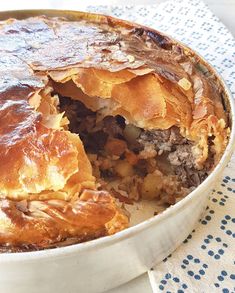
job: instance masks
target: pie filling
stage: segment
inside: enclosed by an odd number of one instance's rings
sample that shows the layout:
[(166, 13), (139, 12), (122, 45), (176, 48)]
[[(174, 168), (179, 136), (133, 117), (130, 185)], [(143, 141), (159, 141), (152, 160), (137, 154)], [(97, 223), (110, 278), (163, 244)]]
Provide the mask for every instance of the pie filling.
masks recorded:
[(104, 116), (99, 111), (94, 112), (89, 109), (80, 101), (59, 95), (59, 106), (60, 112), (64, 112), (69, 121), (68, 127), (71, 132), (79, 135), (84, 145), (86, 153), (92, 165), (93, 173), (97, 180), (98, 185), (98, 189), (107, 191), (121, 202), (129, 204), (142, 199), (155, 200), (166, 207), (175, 203), (192, 191), (196, 187), (206, 178), (213, 163), (212, 157), (207, 160), (204, 170), (197, 170), (194, 163), (195, 160), (192, 151), (193, 143), (189, 141), (181, 135), (178, 127), (174, 126), (166, 130), (145, 130), (127, 122), (122, 116)]

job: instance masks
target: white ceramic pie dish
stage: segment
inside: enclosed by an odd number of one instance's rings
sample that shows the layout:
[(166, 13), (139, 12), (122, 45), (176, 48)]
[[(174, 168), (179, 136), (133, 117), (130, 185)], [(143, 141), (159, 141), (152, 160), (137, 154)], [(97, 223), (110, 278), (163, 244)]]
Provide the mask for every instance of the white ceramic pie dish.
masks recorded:
[[(102, 292), (124, 283), (140, 275), (161, 261), (179, 245), (193, 229), (204, 211), (209, 195), (221, 176), (224, 169), (230, 158), (235, 146), (235, 110), (232, 96), (224, 82), (210, 65), (201, 59), (208, 69), (218, 76), (224, 89), (230, 114), (231, 126), (231, 135), (229, 143), (221, 160), (217, 166), (207, 179), (185, 198), (159, 215), (151, 218), (139, 224), (114, 235), (83, 243), (60, 248), (39, 251), (8, 254), (0, 254), (0, 293), (49, 293)], [(50, 16), (63, 15), (67, 16), (71, 13), (73, 20), (77, 12), (49, 11), (39, 11), (13, 11), (0, 13), (0, 18), (5, 19), (9, 17), (23, 18), (29, 16), (45, 14)]]

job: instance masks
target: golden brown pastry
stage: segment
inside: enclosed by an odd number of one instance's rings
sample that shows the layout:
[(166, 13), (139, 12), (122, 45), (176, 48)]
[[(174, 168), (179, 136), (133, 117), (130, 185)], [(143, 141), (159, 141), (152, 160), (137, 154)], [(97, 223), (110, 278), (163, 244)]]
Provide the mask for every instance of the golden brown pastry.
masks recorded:
[(223, 103), (222, 89), (215, 77), (191, 51), (155, 31), (108, 17), (80, 13), (80, 21), (72, 21), (62, 18), (35, 17), (23, 20), (9, 19), (0, 23), (0, 188), (0, 245), (3, 250), (15, 251), (53, 247), (84, 241), (115, 233), (127, 227), (129, 220), (124, 211), (112, 196), (127, 203), (143, 198), (154, 199), (167, 204), (172, 204), (187, 194), (205, 178), (218, 162), (227, 144), (229, 134), (228, 119)]
[[(89, 190), (84, 190), (78, 199), (72, 202), (67, 202), (63, 200), (57, 199), (41, 201), (36, 200), (28, 201), (16, 201), (5, 199), (0, 200), (1, 214), (0, 213), (1, 232), (1, 238), (2, 249), (16, 250), (39, 249), (86, 241), (99, 237), (113, 234), (125, 228), (127, 224), (127, 218), (115, 207), (114, 199), (106, 192), (93, 191)], [(56, 194), (53, 195), (56, 198)]]

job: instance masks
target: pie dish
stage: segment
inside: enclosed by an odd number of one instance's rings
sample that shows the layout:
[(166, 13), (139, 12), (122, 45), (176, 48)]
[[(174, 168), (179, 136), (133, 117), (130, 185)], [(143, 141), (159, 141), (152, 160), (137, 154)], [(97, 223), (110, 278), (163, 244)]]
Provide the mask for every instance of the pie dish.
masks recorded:
[(9, 19), (1, 23), (1, 41), (5, 46), (1, 53), (2, 75), (1, 122), (1, 165), (0, 176), (2, 224), (0, 242), (3, 250), (15, 251), (55, 247), (64, 243), (80, 242), (115, 233), (128, 227), (128, 217), (115, 201), (112, 195), (125, 202), (146, 198), (159, 200), (171, 204), (195, 188), (218, 163), (226, 147), (230, 131), (226, 109), (223, 103), (222, 90), (213, 76), (203, 73), (198, 60), (187, 51), (166, 37), (148, 30), (125, 23), (120, 24), (108, 18), (98, 23), (91, 18), (72, 22), (66, 19), (40, 16), (21, 20)]
[[(3, 258), (10, 252), (28, 252), (35, 257), (50, 254), (57, 255), (70, 248), (65, 246), (118, 233), (102, 240), (108, 243), (107, 256), (116, 250), (110, 246), (114, 241), (119, 255), (121, 242), (127, 249), (129, 237), (132, 248), (135, 229), (139, 229), (142, 238), (153, 225), (154, 218), (140, 225), (120, 232), (128, 227), (131, 216), (126, 206), (142, 199), (152, 200), (150, 204), (169, 209), (156, 217), (170, 226), (168, 236), (164, 235), (164, 223), (155, 228), (155, 236), (151, 236), (148, 244), (153, 250), (154, 240), (163, 237), (168, 244), (161, 247), (158, 257), (139, 253), (145, 257), (127, 276), (122, 275), (120, 282), (133, 278), (164, 256), (181, 242), (198, 218), (205, 205), (206, 197), (201, 192), (208, 189), (220, 173), (231, 153), (233, 142), (232, 135), (233, 129), (232, 104), (225, 86), (214, 70), (189, 48), (154, 30), (106, 16), (76, 12), (46, 12), (44, 17), (40, 11), (24, 12), (21, 20), (6, 17), (0, 24), (1, 59), (0, 64), (1, 71), (0, 116), (1, 121), (0, 156), (1, 160), (0, 173), (1, 196), (0, 203), (0, 248)], [(191, 214), (193, 207), (195, 212), (182, 232), (174, 241), (170, 240), (175, 227)], [(93, 242), (82, 244), (77, 256), (81, 254), (81, 250), (92, 249)], [(77, 245), (72, 246), (66, 264), (67, 266)], [(106, 252), (100, 245), (99, 257), (104, 258)], [(175, 223), (169, 221), (173, 212), (175, 208)], [(47, 254), (44, 249), (56, 248)], [(15, 253), (4, 260), (13, 260)], [(140, 251), (137, 244), (133, 251)], [(115, 243), (120, 236), (120, 244)], [(116, 272), (118, 267), (116, 259)]]

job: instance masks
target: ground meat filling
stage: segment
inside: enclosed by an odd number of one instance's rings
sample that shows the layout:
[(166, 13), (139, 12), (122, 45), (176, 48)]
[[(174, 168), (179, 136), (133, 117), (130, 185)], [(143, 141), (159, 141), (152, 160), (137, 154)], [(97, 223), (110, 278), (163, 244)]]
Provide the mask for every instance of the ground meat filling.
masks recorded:
[(131, 124), (126, 124), (124, 118), (120, 116), (113, 117), (111, 116), (101, 117), (99, 113), (93, 112), (85, 107), (80, 101), (76, 101), (69, 98), (60, 96), (60, 110), (63, 111), (70, 121), (69, 128), (70, 131), (79, 134), (87, 153), (93, 167), (93, 172), (99, 183), (100, 188), (108, 190), (114, 196), (127, 203), (142, 199), (156, 199), (162, 203), (168, 205), (173, 204), (189, 193), (205, 179), (208, 174), (210, 163), (207, 164), (209, 167), (202, 171), (197, 170), (194, 165), (194, 158), (192, 152), (193, 144), (185, 139), (180, 133), (178, 127), (172, 127), (166, 130), (154, 130), (148, 131), (138, 128)]
[[(174, 126), (169, 129), (165, 130), (160, 130), (144, 131), (137, 140), (141, 143), (140, 144), (145, 146), (145, 148), (152, 148), (158, 152), (158, 154), (163, 155), (165, 164), (169, 164), (169, 167), (175, 175), (178, 175), (179, 180), (182, 182), (183, 186), (188, 188), (193, 187), (197, 187), (208, 175), (208, 173), (213, 162), (212, 158), (209, 159), (204, 169), (205, 170), (197, 170), (194, 163), (195, 161), (192, 151), (193, 144), (182, 136), (178, 128)], [(159, 157), (158, 155), (158, 159), (162, 159)]]

